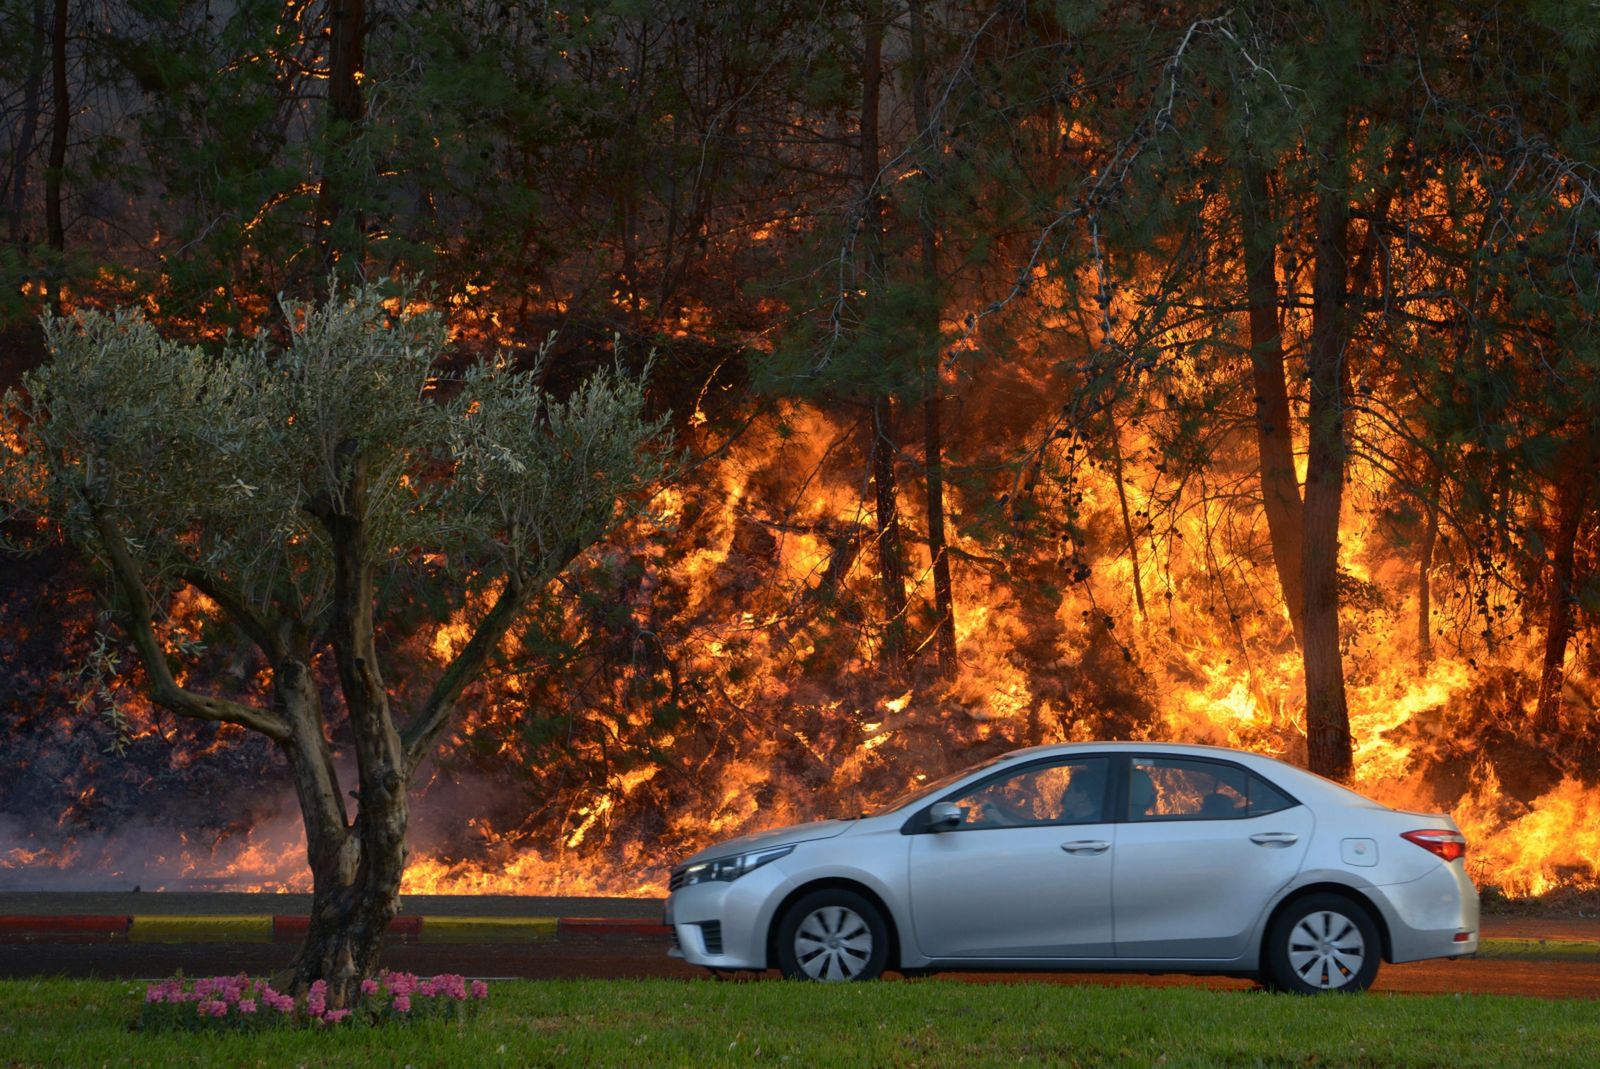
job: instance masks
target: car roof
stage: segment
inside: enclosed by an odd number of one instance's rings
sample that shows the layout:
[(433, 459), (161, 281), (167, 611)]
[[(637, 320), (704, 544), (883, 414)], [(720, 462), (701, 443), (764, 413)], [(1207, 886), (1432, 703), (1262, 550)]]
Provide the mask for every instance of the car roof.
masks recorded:
[(1269, 760), (1277, 759), (1243, 750), (1208, 744), (1153, 741), (1102, 740), (1078, 742), (1043, 744), (1012, 751), (1002, 756), (1002, 760), (1090, 751), (1116, 751), (1162, 753), (1186, 753), (1222, 757), (1265, 757)]
[(1287, 764), (1274, 757), (1240, 749), (1209, 744), (1150, 741), (1103, 740), (1066, 743), (1043, 744), (1011, 751), (999, 759), (1004, 761), (1050, 755), (1092, 751), (1099, 752), (1108, 751), (1185, 754), (1232, 759), (1237, 758), (1261, 759), (1281, 764)]

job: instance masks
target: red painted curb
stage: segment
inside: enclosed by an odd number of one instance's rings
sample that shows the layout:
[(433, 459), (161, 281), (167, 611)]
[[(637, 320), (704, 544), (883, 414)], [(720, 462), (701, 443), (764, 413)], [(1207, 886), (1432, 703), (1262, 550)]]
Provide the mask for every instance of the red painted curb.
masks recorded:
[(670, 927), (659, 922), (634, 918), (602, 918), (565, 917), (558, 918), (557, 935), (632, 935), (666, 937), (671, 933)]
[[(273, 942), (299, 942), (309, 929), (309, 917), (304, 915), (273, 915)], [(403, 915), (393, 918), (385, 932), (386, 938), (414, 941), (420, 936), (423, 918), (419, 915)]]
[(125, 940), (131, 924), (131, 916), (76, 915), (2, 915), (0, 919), (0, 941), (11, 942), (100, 942)]

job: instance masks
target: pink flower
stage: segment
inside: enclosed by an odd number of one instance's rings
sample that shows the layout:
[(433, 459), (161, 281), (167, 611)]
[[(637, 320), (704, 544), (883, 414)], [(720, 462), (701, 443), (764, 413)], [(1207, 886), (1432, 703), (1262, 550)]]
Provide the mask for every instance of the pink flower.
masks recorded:
[(331, 1024), (338, 1024), (350, 1016), (352, 1010), (346, 1009), (337, 1009), (328, 1011), (323, 1015), (322, 1020)]
[(398, 994), (394, 997), (393, 1006), (396, 1012), (404, 1014), (409, 1012), (411, 1008), (411, 1001), (408, 995), (404, 994)]
[(375, 980), (369, 978), (361, 981), (360, 990), (362, 995), (368, 997), (378, 994), (380, 984)]
[(237, 1007), (239, 1012), (243, 1014), (254, 1014), (257, 1010), (257, 1002), (253, 999), (241, 999), (238, 1003)]
[(314, 982), (309, 990), (306, 1001), (306, 1007), (309, 1014), (316, 1017), (320, 1017), (326, 1009), (326, 984), (321, 980)]
[(480, 1000), (487, 999), (488, 991), (487, 983), (482, 980), (474, 980), (471, 984), (471, 992), (472, 998)]
[(437, 995), (447, 995), (458, 1000), (464, 1000), (467, 996), (464, 977), (458, 974), (441, 974), (433, 978), (433, 993)]

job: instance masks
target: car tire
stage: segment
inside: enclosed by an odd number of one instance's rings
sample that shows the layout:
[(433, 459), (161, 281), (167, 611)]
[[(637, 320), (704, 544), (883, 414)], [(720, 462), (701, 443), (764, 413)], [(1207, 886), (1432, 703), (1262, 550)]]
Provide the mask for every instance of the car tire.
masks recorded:
[(1367, 908), (1347, 897), (1331, 893), (1318, 893), (1296, 900), (1278, 914), (1269, 927), (1262, 950), (1262, 982), (1270, 989), (1300, 994), (1356, 993), (1367, 989), (1376, 977), (1380, 963), (1381, 945), (1378, 929)]
[(888, 926), (879, 907), (860, 894), (843, 888), (827, 888), (808, 893), (794, 902), (782, 915), (775, 933), (777, 966), (786, 978), (824, 982), (861, 981), (877, 979), (887, 966), (889, 954)]

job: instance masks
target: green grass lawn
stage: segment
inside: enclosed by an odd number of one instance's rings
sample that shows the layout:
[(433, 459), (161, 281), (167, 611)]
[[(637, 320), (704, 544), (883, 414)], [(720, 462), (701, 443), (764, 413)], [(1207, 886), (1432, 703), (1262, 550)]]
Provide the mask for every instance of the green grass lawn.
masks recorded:
[(0, 981), (0, 1067), (339, 1066), (489, 1066), (743, 1066), (844, 1067), (1033, 1065), (1240, 1066), (1574, 1066), (1593, 1067), (1600, 1049), (1600, 1003), (1478, 996), (1363, 996), (1308, 999), (1251, 992), (1039, 984), (997, 985), (934, 980), (852, 986), (658, 981), (525, 981), (496, 983), (480, 1017), (464, 1024), (436, 1021), (377, 1028), (237, 1034), (145, 1034), (129, 1030), (142, 1002), (144, 985), (127, 982)]

